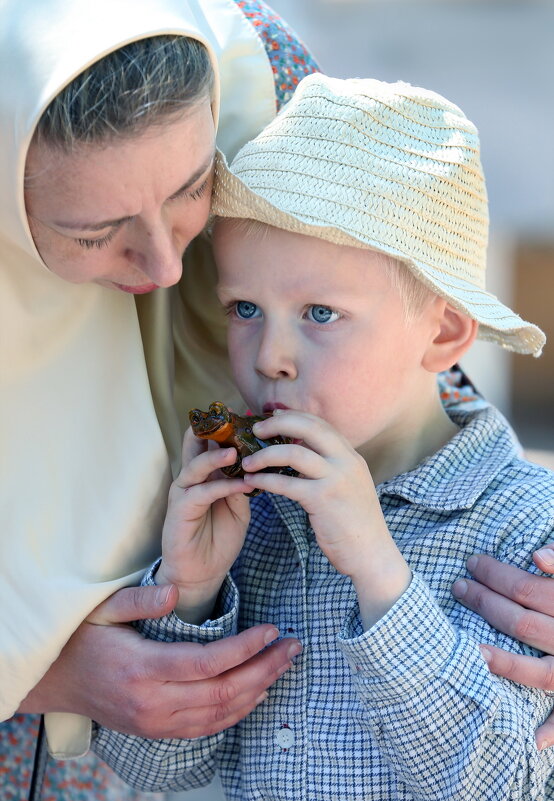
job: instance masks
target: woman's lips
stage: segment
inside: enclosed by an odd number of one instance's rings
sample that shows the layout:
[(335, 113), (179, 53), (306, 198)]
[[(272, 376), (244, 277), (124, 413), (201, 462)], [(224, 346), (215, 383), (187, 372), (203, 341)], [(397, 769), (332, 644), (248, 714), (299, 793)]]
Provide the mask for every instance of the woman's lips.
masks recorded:
[(281, 403), (267, 403), (263, 405), (262, 410), (264, 414), (270, 414), (276, 409), (281, 409), (285, 410), (289, 408), (285, 405)]
[(157, 284), (152, 284), (132, 286), (125, 285), (114, 282), (114, 286), (123, 291), (128, 293), (137, 294), (145, 294), (159, 288)]

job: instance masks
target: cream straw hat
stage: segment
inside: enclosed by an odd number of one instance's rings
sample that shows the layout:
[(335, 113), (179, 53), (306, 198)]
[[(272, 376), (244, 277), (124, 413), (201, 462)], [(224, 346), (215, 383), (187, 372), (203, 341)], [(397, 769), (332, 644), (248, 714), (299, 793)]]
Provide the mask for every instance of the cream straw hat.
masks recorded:
[(487, 199), (476, 128), (455, 105), (435, 93), (400, 82), (391, 84), (369, 79), (339, 80), (315, 73), (303, 79), (286, 107), (256, 138), (242, 147), (229, 168), (223, 156), (218, 153), (212, 211), (217, 216), (253, 219), (286, 230), (314, 236), (330, 242), (380, 251), (402, 260), (422, 282), (479, 323), (479, 338), (494, 341), (508, 349), (538, 356), (545, 341), (543, 331), (519, 317), (484, 288), (488, 226)]

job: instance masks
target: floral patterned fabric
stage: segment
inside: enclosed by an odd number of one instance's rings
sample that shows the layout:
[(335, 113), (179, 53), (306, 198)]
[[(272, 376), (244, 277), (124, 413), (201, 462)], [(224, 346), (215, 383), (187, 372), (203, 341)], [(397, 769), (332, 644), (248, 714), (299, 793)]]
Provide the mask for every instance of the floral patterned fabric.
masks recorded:
[[(133, 790), (91, 752), (86, 757), (75, 760), (59, 761), (49, 760), (43, 787), (42, 801), (133, 801), (162, 799), (165, 794), (153, 793), (144, 794)], [(318, 70), (317, 65), (303, 44), (287, 24), (261, 0), (250, 2), (236, 0), (243, 13), (255, 28), (266, 49), (274, 73), (277, 110), (290, 99), (298, 82), (307, 74)], [(39, 715), (17, 715), (0, 725), (0, 801), (25, 801), (28, 795), (34, 758), (39, 721)]]
[[(125, 783), (106, 765), (90, 751), (86, 756), (80, 759), (61, 761), (49, 759), (43, 785), (42, 801), (136, 801), (143, 800), (158, 801), (164, 798), (164, 793), (152, 793), (144, 794), (134, 790)], [(25, 801), (28, 797), (33, 766), (39, 722), (39, 715), (17, 715), (0, 725), (0, 798), (4, 801)]]
[(274, 76), (277, 106), (278, 110), (290, 100), (295, 89), (300, 80), (307, 75), (320, 70), (319, 66), (298, 36), (285, 21), (266, 4), (260, 0), (235, 0), (238, 6), (256, 29), (264, 45), (271, 64)]

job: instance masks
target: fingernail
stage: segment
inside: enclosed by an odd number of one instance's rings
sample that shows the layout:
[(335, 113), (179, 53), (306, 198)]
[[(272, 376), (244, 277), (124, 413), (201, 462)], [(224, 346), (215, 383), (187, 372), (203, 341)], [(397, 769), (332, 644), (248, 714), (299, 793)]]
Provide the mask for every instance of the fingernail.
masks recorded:
[(286, 410), (285, 409), (277, 408), (273, 410), (273, 416), (285, 413)]
[(173, 585), (169, 585), (165, 586), (162, 586), (157, 590), (156, 595), (156, 600), (159, 607), (163, 607), (166, 605), (169, 598), (169, 594), (171, 593)]
[(255, 702), (256, 706), (264, 702), (268, 697), (268, 692), (264, 691), (256, 700)]
[(493, 655), (491, 651), (486, 646), (480, 645), (479, 648), (480, 652), (484, 659), (487, 664), (491, 662), (493, 658)]
[(474, 555), (473, 555), (468, 558), (468, 559), (466, 563), (467, 567), (470, 572), (473, 572), (474, 570), (477, 566), (478, 561), (478, 557)]
[(299, 643), (295, 643), (288, 649), (287, 653), (288, 659), (292, 659), (298, 655), (302, 652), (302, 647)]
[(277, 628), (272, 628), (270, 631), (265, 634), (264, 641), (267, 645), (268, 644), (272, 642), (279, 637), (279, 632)]
[(244, 457), (241, 462), (242, 465), (247, 467), (251, 460), (251, 457)]
[(551, 743), (550, 744), (548, 740), (543, 740), (538, 743), (537, 747), (539, 751), (545, 750), (546, 748), (550, 747)]
[(554, 550), (550, 548), (545, 547), (537, 551), (537, 556), (539, 556), (546, 564), (550, 565), (554, 565)]
[(452, 593), (455, 597), (460, 599), (464, 597), (467, 591), (468, 587), (467, 581), (463, 579), (455, 581), (452, 587)]

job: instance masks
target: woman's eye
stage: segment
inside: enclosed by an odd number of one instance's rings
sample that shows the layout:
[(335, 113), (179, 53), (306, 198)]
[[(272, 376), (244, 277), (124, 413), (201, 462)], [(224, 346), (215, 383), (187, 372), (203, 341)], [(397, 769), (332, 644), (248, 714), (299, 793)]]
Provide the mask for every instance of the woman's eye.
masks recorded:
[(101, 248), (107, 246), (115, 234), (115, 231), (112, 231), (103, 237), (98, 239), (93, 239), (79, 238), (76, 240), (79, 245), (87, 249), (97, 248)]
[(194, 200), (198, 199), (203, 196), (208, 186), (208, 177), (199, 187), (191, 192), (189, 192), (189, 196)]
[(333, 322), (339, 318), (340, 314), (329, 307), (320, 305), (314, 305), (309, 307), (308, 312), (308, 317), (313, 321), (320, 324)]
[(258, 308), (255, 304), (247, 301), (238, 301), (235, 305), (235, 309), (237, 317), (244, 319), (250, 319), (256, 317), (260, 315)]
[(168, 199), (171, 200), (176, 200), (180, 199), (184, 197), (196, 200), (202, 197), (205, 193), (208, 187), (209, 181), (209, 175), (203, 182), (200, 186), (193, 190), (191, 190), (188, 188), (182, 189), (177, 192)]

